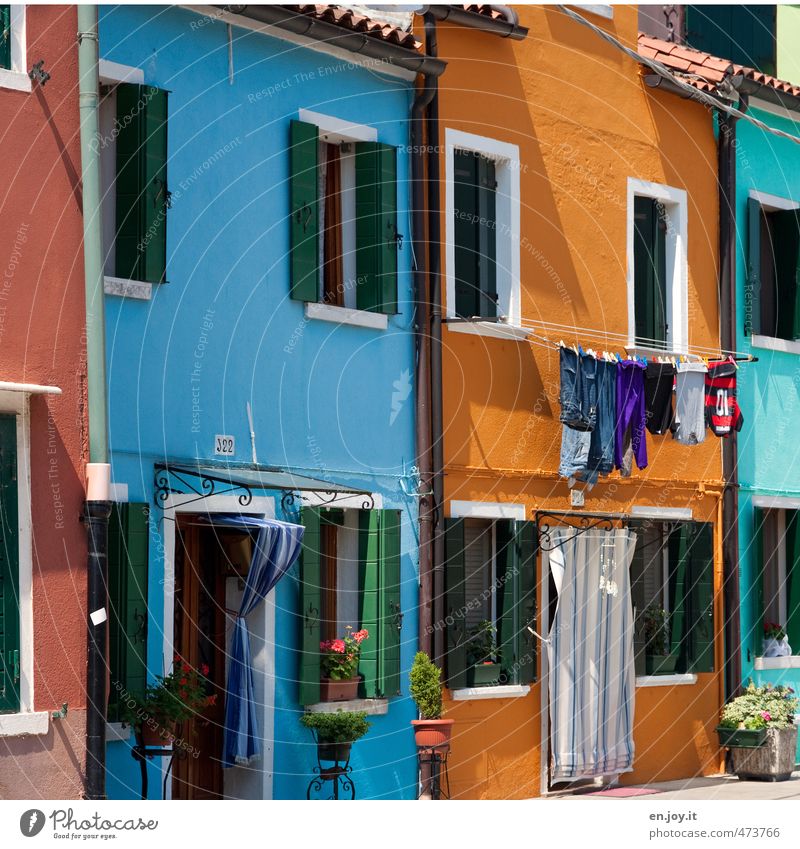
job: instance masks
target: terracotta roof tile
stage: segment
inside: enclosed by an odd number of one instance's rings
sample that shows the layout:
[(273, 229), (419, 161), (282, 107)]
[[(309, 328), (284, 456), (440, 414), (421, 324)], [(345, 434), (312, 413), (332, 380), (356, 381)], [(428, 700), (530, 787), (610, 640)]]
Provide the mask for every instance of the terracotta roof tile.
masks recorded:
[(299, 5), (287, 5), (285, 8), (303, 15), (333, 24), (349, 31), (365, 33), (371, 37), (412, 50), (419, 51), (423, 45), (416, 38), (412, 32), (404, 30), (399, 27), (359, 14), (354, 13), (345, 7), (332, 4), (301, 4)]
[(659, 62), (683, 76), (686, 82), (701, 90), (715, 92), (727, 74), (741, 75), (760, 84), (800, 99), (800, 86), (776, 78), (755, 69), (735, 64), (724, 58), (712, 56), (697, 50), (640, 33), (638, 40), (639, 51), (641, 55)]
[(464, 10), (470, 12), (486, 16), (491, 18), (494, 20), (505, 20), (504, 15), (498, 10), (494, 8), (489, 4), (463, 4)]

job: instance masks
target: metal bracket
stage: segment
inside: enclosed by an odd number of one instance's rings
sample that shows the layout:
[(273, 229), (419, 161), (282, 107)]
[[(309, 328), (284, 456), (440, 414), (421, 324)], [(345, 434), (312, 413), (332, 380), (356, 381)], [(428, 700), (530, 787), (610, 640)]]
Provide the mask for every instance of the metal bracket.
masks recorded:
[[(154, 502), (156, 506), (163, 508), (170, 495), (182, 495), (193, 494), (197, 496), (184, 503), (189, 504), (212, 496), (241, 491), (238, 500), (241, 507), (249, 506), (252, 500), (252, 492), (249, 486), (220, 478), (198, 471), (179, 471), (164, 465), (157, 465), (154, 480)], [(173, 483), (173, 479), (177, 481), (182, 485), (184, 489), (176, 489)], [(188, 479), (190, 477), (199, 480), (199, 484)], [(220, 489), (219, 484), (228, 488)]]
[[(627, 522), (629, 517), (619, 514), (583, 513), (579, 514), (542, 511), (535, 511), (534, 520), (537, 526), (539, 545), (540, 551), (551, 551), (570, 541), (586, 531), (598, 528), (609, 531), (613, 529), (615, 521)], [(575, 533), (558, 544), (554, 544), (550, 533), (552, 529), (553, 524), (574, 529)]]

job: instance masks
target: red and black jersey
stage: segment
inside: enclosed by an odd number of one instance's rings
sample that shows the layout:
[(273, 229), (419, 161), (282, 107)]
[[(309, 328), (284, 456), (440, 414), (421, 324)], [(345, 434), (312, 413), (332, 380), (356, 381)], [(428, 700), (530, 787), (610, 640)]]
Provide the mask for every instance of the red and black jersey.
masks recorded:
[(708, 426), (717, 437), (726, 437), (733, 431), (741, 431), (743, 419), (736, 395), (736, 366), (732, 360), (727, 360), (710, 363), (705, 381), (705, 399), (706, 421)]

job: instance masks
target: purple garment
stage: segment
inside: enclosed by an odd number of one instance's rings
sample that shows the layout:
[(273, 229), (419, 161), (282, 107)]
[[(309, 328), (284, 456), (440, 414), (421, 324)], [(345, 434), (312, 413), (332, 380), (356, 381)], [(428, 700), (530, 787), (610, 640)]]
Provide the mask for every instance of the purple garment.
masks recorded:
[(630, 429), (630, 440), (637, 466), (641, 470), (648, 466), (645, 431), (646, 419), (645, 396), (645, 364), (635, 361), (620, 361), (617, 370), (617, 387), (616, 404), (617, 420), (615, 436), (615, 468), (623, 469), (626, 437)]

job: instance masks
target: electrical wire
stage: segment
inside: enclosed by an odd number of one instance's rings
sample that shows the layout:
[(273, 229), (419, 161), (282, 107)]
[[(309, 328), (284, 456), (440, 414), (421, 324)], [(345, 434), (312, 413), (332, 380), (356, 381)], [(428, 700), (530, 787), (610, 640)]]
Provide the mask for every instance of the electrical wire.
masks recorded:
[(791, 134), (770, 126), (749, 114), (741, 111), (730, 105), (722, 103), (718, 99), (687, 83), (671, 71), (663, 64), (653, 59), (643, 56), (574, 11), (563, 5), (558, 5), (559, 9), (571, 19), (591, 30), (605, 41), (639, 63), (644, 65), (689, 94), (694, 100), (698, 101), (711, 108), (724, 112), (737, 118), (746, 121), (760, 129), (800, 145), (800, 138)]

